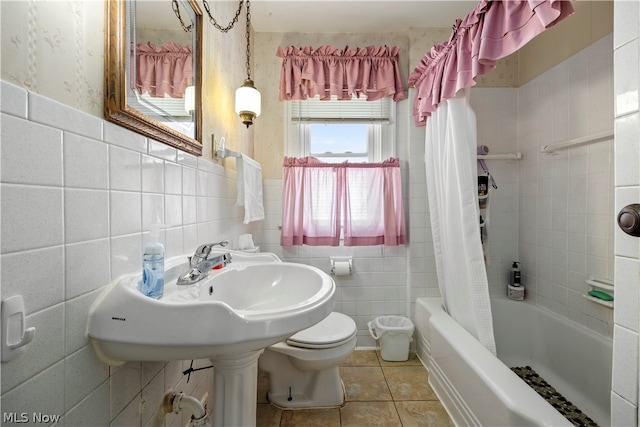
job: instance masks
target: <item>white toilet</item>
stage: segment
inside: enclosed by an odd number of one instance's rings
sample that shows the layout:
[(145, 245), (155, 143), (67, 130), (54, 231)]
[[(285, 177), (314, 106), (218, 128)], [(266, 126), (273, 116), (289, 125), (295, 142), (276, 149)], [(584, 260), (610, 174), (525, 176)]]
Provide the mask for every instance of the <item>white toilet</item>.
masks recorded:
[(317, 324), (295, 334), (285, 341), (277, 343), (267, 348), (259, 359), (259, 367), (270, 375), (269, 401), (274, 405), (285, 408), (300, 408), (340, 406), (344, 403), (345, 393), (338, 366), (350, 356), (356, 345), (356, 324), (350, 317), (333, 311), (329, 316)]

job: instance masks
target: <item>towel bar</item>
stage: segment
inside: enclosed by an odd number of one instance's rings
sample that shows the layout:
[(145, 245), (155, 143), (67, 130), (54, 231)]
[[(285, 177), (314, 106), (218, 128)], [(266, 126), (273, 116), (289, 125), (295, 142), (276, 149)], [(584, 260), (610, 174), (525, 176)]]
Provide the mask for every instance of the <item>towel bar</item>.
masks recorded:
[(240, 153), (224, 148), (223, 149), (215, 151), (217, 159), (218, 158), (219, 158), (223, 159), (227, 157), (241, 157), (241, 153)]

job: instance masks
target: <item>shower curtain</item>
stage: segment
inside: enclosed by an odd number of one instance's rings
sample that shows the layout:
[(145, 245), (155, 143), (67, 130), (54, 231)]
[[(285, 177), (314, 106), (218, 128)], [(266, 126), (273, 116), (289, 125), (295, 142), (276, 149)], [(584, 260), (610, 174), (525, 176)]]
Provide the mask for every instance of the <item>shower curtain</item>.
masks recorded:
[(428, 196), (439, 286), (443, 302), (448, 313), (492, 352), (496, 353), (487, 277), (480, 235), (477, 189), (477, 142), (475, 114), (469, 105), (467, 90), (460, 90), (455, 98), (442, 101), (426, 123), (425, 155)]

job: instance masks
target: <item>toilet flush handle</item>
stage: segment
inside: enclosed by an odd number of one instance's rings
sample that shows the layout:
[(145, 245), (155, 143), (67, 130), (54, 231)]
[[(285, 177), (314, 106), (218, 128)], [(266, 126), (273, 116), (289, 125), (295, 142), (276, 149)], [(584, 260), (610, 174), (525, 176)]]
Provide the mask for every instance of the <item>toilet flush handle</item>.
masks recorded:
[(621, 209), (618, 215), (617, 220), (619, 227), (626, 233), (632, 236), (640, 237), (640, 204), (630, 204)]

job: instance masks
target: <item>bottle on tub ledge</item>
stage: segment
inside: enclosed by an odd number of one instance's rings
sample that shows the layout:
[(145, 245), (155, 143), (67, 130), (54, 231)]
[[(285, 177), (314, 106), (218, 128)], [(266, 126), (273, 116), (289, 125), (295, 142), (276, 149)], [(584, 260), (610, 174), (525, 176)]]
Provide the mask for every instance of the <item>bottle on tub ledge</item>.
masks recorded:
[(508, 286), (507, 293), (508, 298), (513, 300), (520, 301), (524, 300), (525, 296), (525, 289), (522, 284), (521, 277), (521, 271), (519, 265), (520, 263), (514, 261), (510, 273), (510, 278)]

